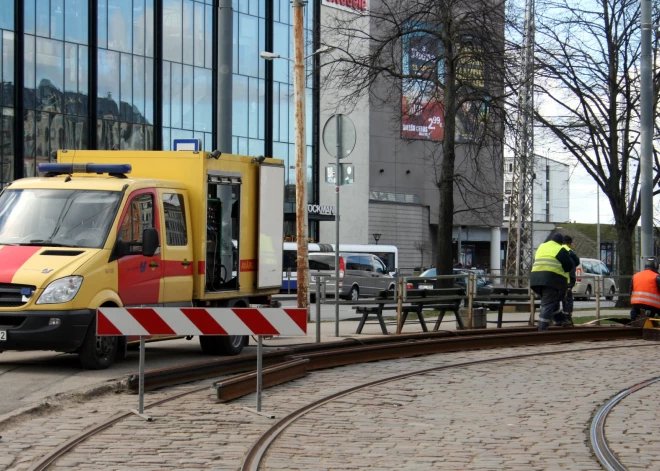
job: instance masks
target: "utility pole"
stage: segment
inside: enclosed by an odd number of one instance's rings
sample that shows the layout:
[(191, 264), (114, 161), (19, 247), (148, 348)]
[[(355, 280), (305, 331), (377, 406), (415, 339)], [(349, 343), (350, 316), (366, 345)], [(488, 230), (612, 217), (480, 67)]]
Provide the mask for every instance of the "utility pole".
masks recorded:
[(296, 165), (296, 225), (297, 249), (297, 307), (309, 309), (309, 283), (307, 213), (306, 143), (305, 128), (305, 78), (304, 55), (304, 8), (307, 2), (306, 0), (293, 0), (293, 30), (294, 52), (293, 64), (294, 76), (295, 141)]
[(640, 99), (641, 113), (641, 145), (640, 168), (641, 177), (640, 182), (641, 192), (641, 256), (645, 258), (654, 256), (653, 243), (653, 226), (652, 149), (653, 127), (653, 108), (654, 104), (651, 53), (652, 11), (651, 0), (641, 0), (641, 95)]
[[(523, 80), (520, 91), (519, 100), (519, 109), (516, 133), (516, 147), (513, 166), (512, 192), (507, 249), (506, 274), (512, 276), (518, 277), (526, 275), (530, 270), (533, 262), (531, 229), (533, 216), (532, 200), (533, 188), (533, 168), (534, 150), (533, 119), (534, 105), (533, 101), (534, 81), (534, 36), (535, 28), (534, 24), (535, 8), (534, 0), (526, 0), (524, 34), (522, 50), (522, 72)], [(518, 278), (518, 285), (521, 287), (522, 283)], [(508, 280), (509, 285), (513, 280)]]

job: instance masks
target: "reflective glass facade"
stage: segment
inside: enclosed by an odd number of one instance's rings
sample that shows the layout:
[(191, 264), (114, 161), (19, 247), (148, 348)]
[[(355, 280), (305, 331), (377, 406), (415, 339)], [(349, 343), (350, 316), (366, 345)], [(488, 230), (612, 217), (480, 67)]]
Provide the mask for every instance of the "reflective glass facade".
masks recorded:
[(154, 0), (98, 0), (97, 55), (98, 84), (96, 98), (96, 116), (97, 148), (102, 149), (126, 149), (149, 150), (154, 149), (154, 62), (155, 48), (154, 25)]
[(163, 0), (163, 71), (162, 78), (163, 90), (162, 101), (163, 149), (169, 150), (173, 139), (194, 138), (201, 139), (204, 150), (213, 150), (213, 16), (214, 12), (212, 0)]
[(2, 88), (0, 95), (0, 185), (4, 186), (14, 178), (14, 151), (16, 143), (14, 128), (14, 119), (15, 115), (14, 96), (15, 79), (14, 74), (15, 51), (14, 40), (14, 0), (0, 0), (0, 46), (0, 77), (2, 81)]
[(89, 96), (88, 79), (89, 75), (88, 22), (88, 0), (24, 0), (24, 72), (23, 76), (24, 176), (35, 176), (38, 163), (53, 160), (57, 149), (84, 149), (89, 147)]
[[(232, 149), (235, 154), (265, 155), (283, 159), (287, 165), (286, 192), (287, 234), (294, 234), (295, 165), (292, 62), (282, 59), (268, 63), (258, 56), (261, 51), (268, 50), (293, 58), (290, 2), (286, 0), (233, 0), (233, 36), (219, 34), (216, 25), (218, 10), (217, 0), (0, 0), (0, 76), (3, 82), (0, 97), (0, 186), (17, 178), (37, 175), (38, 163), (52, 161), (58, 149), (171, 150), (173, 139), (198, 138), (206, 151), (217, 147), (216, 102), (218, 40), (230, 37), (233, 48), (233, 98)], [(307, 140), (309, 201), (317, 201), (313, 182), (317, 164), (313, 160), (315, 114), (312, 74), (307, 85)], [(313, 0), (306, 8), (307, 55), (311, 54), (315, 4)], [(314, 66), (309, 58), (308, 71)]]

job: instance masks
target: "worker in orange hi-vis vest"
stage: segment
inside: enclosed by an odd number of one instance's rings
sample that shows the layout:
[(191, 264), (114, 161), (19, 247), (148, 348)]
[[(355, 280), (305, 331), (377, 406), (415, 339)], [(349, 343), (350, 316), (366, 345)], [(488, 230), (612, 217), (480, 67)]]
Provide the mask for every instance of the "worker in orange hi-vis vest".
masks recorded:
[(631, 320), (634, 321), (640, 316), (640, 309), (644, 308), (649, 318), (660, 314), (660, 276), (658, 273), (658, 266), (657, 262), (654, 258), (650, 258), (646, 261), (644, 270), (634, 275), (631, 288), (631, 313), (630, 311)]

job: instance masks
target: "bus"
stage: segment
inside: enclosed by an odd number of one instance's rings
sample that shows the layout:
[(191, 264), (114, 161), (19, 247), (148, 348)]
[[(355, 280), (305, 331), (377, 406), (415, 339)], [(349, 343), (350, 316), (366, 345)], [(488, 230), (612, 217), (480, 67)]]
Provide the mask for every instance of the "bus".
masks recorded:
[[(399, 265), (398, 254), (398, 249), (394, 246), (378, 245), (340, 244), (340, 253), (359, 253), (372, 254), (377, 256), (382, 260), (390, 274), (394, 276)], [(281, 291), (284, 292), (293, 291), (297, 290), (297, 243), (293, 242), (284, 242), (283, 247), (283, 281)], [(333, 253), (335, 249), (335, 244), (330, 244), (308, 243), (308, 253), (321, 252), (329, 252)]]

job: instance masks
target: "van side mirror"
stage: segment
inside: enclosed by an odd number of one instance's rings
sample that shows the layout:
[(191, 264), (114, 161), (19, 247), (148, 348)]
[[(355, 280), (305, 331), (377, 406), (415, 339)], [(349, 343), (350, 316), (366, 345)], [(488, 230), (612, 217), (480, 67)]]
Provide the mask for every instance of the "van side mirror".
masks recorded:
[(159, 235), (157, 229), (153, 228), (145, 228), (143, 232), (142, 243), (142, 254), (147, 257), (151, 257), (155, 255), (156, 252), (160, 246), (159, 239)]

